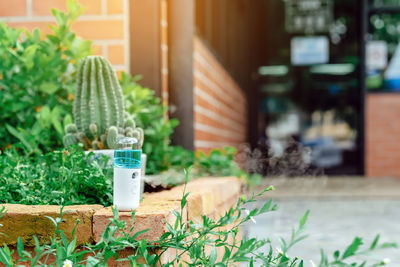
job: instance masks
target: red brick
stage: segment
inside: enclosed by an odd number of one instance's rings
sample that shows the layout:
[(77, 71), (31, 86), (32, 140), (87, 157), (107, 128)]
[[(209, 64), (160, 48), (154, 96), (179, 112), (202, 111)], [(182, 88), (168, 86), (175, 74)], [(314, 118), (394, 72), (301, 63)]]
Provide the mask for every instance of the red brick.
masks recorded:
[(222, 124), (222, 122), (217, 120), (220, 118), (211, 118), (197, 112), (195, 112), (194, 117), (195, 122), (200, 123), (211, 126), (221, 128), (219, 129), (234, 131), (243, 135), (243, 136), (245, 140), (246, 134), (246, 129), (243, 127), (238, 128), (236, 123), (226, 124)]
[(123, 14), (124, 12), (124, 0), (107, 0), (107, 14)]
[(220, 77), (224, 75), (221, 72), (215, 71), (210, 70), (206, 68), (197, 60), (194, 61), (194, 69), (202, 73), (212, 82), (222, 89), (225, 93), (230, 95), (237, 103), (244, 104), (246, 103), (246, 99), (244, 94), (238, 85), (233, 81), (225, 78)]
[(1, 0), (0, 3), (0, 17), (13, 16), (24, 16), (28, 13), (27, 12), (26, 0)]
[(113, 64), (124, 64), (125, 60), (125, 55), (124, 46), (122, 45), (109, 45), (108, 48), (108, 60)]
[(221, 108), (221, 106), (216, 106), (211, 104), (201, 96), (195, 93), (195, 104), (200, 106), (206, 109), (213, 111), (223, 117), (225, 117), (230, 118), (230, 119), (235, 121), (240, 124), (245, 125), (246, 125), (247, 121), (244, 120), (233, 115), (233, 114), (226, 111)]
[(194, 78), (194, 82), (195, 86), (212, 97), (216, 100), (217, 100), (223, 105), (227, 107), (231, 110), (232, 115), (241, 119), (245, 119), (246, 113), (246, 106), (239, 103), (227, 97), (223, 97), (223, 93), (217, 93), (215, 89), (210, 87), (205, 84), (202, 80), (195, 76)]
[[(59, 216), (60, 207), (52, 205), (34, 205), (2, 204), (7, 210), (5, 216), (0, 219), (0, 223), (4, 226), (0, 229), (4, 235), (0, 235), (0, 242), (12, 245), (17, 244), (17, 238), (20, 237), (25, 245), (32, 246), (34, 245), (33, 235), (37, 236), (39, 241), (43, 243), (47, 242), (54, 233), (54, 227), (51, 221), (45, 216), (49, 216), (55, 218)], [(67, 236), (70, 236), (79, 218), (80, 222), (76, 229), (77, 239), (77, 245), (81, 245), (92, 241), (92, 217), (96, 210), (103, 208), (99, 205), (77, 205), (75, 206), (65, 206), (64, 211), (69, 211), (63, 216), (64, 222), (60, 224), (60, 228), (64, 231)]]
[[(140, 205), (135, 214), (134, 231), (133, 233), (144, 230), (149, 229), (151, 230), (139, 236), (138, 239), (157, 240), (166, 230), (165, 226), (167, 222), (171, 224), (175, 222), (175, 217), (172, 212), (174, 210), (180, 211), (179, 201), (170, 201), (166, 200), (158, 201), (148, 201), (146, 198)], [(110, 222), (109, 219), (113, 217), (112, 210), (108, 207), (96, 211), (93, 216), (93, 230), (94, 240), (98, 242), (108, 223)], [(132, 217), (131, 212), (119, 212), (119, 219), (124, 220), (127, 224), (128, 230), (132, 227)], [(183, 216), (187, 215), (185, 210)], [(185, 216), (183, 220), (187, 220)]]
[(366, 96), (366, 153), (365, 157), (366, 161), (366, 175), (373, 177), (384, 177), (393, 176), (400, 177), (400, 137), (400, 125), (397, 121), (400, 113), (400, 95), (394, 94), (385, 94), (379, 95), (375, 94), (371, 94)]
[[(240, 99), (245, 97), (244, 93), (233, 79), (216, 58), (212, 54), (199, 38), (195, 37), (194, 40), (194, 49), (208, 64), (212, 66), (212, 70), (207, 69), (206, 71), (211, 73), (216, 82), (219, 83), (223, 88), (227, 84), (231, 85), (238, 89), (227, 93), (233, 94), (237, 97), (240, 102)], [(195, 61), (195, 68), (200, 68), (198, 67), (205, 68), (196, 59)]]
[(231, 142), (240, 144), (245, 142), (245, 140), (243, 140), (233, 137), (229, 137), (221, 136), (215, 133), (206, 132), (201, 130), (196, 129), (195, 132), (195, 139), (198, 140), (206, 141), (219, 142)]
[(123, 20), (107, 20), (105, 21), (77, 21), (72, 25), (72, 29), (75, 31), (77, 35), (85, 39), (124, 39), (124, 25)]
[[(32, 9), (33, 15), (51, 15), (51, 8), (55, 8), (59, 10), (65, 11), (67, 10), (66, 5), (67, 1), (65, 0), (32, 0)], [(79, 4), (84, 8), (84, 14), (101, 14), (101, 0), (79, 0)]]

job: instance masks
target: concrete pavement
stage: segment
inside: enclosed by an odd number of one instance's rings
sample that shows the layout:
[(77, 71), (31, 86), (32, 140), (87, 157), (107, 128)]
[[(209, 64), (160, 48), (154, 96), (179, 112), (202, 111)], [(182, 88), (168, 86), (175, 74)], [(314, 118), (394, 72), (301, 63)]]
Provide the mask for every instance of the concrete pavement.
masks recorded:
[[(363, 237), (368, 245), (379, 232), (382, 241), (400, 243), (400, 179), (369, 179), (358, 177), (345, 177), (325, 178), (313, 178), (303, 178), (289, 179), (277, 178), (265, 180), (258, 190), (267, 185), (274, 185), (276, 190), (266, 194), (266, 198), (272, 197), (279, 206), (278, 211), (266, 214), (256, 218), (257, 223), (248, 223), (244, 229), (245, 234), (251, 237), (271, 238), (275, 246), (279, 246), (278, 237), (289, 238), (292, 226), (297, 226), (300, 217), (309, 209), (311, 211), (307, 225), (309, 237), (297, 245), (290, 251), (289, 255), (298, 256), (306, 260), (306, 266), (311, 266), (309, 260), (319, 263), (320, 248), (325, 248), (332, 259), (332, 253), (337, 249), (343, 251), (351, 242), (355, 236)], [(400, 267), (400, 250), (392, 249), (378, 252), (376, 259), (390, 258), (391, 262), (387, 266)], [(255, 205), (262, 205), (266, 200), (259, 200)]]

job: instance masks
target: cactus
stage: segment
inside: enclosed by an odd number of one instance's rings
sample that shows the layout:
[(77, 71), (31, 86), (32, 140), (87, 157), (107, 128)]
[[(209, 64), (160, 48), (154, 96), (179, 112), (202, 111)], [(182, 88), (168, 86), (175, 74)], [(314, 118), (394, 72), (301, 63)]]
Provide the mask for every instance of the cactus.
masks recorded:
[(64, 146), (67, 147), (71, 145), (78, 144), (78, 140), (75, 135), (76, 134), (71, 133), (67, 133), (64, 137), (63, 140)]
[(93, 124), (90, 124), (89, 128), (90, 132), (93, 136), (97, 137), (98, 130), (96, 129), (98, 129), (96, 124), (92, 123)]
[(99, 141), (95, 140), (92, 142), (92, 147), (94, 150), (98, 150), (99, 148)]
[(120, 127), (124, 126), (124, 107), (122, 91), (115, 73), (107, 60), (100, 56), (89, 56), (84, 59), (81, 64), (77, 74), (77, 80), (76, 95), (74, 99), (73, 111), (76, 124), (79, 131), (83, 131), (87, 136), (91, 135), (90, 129), (90, 125), (94, 123), (98, 128), (99, 132), (104, 133), (109, 127), (113, 126)]
[(68, 134), (78, 133), (77, 132), (77, 128), (75, 124), (68, 124), (65, 128), (65, 132)]
[(136, 127), (135, 122), (133, 119), (129, 118), (130, 119), (126, 119), (125, 123), (124, 127), (125, 125), (125, 128), (134, 128)]
[(81, 142), (85, 149), (90, 149), (115, 148), (118, 137), (130, 136), (137, 137), (140, 143), (143, 144), (143, 131), (135, 127), (135, 123), (130, 114), (125, 111), (123, 99), (122, 91), (115, 73), (110, 64), (106, 59), (100, 56), (90, 56), (83, 59), (78, 69), (77, 76), (76, 94), (74, 98), (73, 108), (74, 124), (67, 125), (65, 130), (64, 145), (67, 146)]
[(107, 138), (107, 146), (112, 149), (114, 149), (116, 146), (118, 135), (118, 131), (117, 127), (113, 126), (108, 129)]

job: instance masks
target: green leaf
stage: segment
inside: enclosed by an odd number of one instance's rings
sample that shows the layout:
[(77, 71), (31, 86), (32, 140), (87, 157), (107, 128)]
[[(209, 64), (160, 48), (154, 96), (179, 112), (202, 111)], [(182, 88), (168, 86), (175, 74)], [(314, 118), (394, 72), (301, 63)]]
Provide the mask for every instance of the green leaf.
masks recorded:
[(301, 218), (300, 223), (300, 228), (301, 228), (306, 224), (308, 217), (308, 216), (310, 212), (310, 210), (307, 210), (303, 217)]
[(71, 244), (70, 242), (67, 248), (67, 256), (68, 256), (72, 255), (76, 247), (76, 245), (77, 237), (75, 236), (76, 237), (72, 240)]
[(104, 261), (106, 261), (112, 257), (115, 253), (111, 250), (106, 250), (105, 254), (104, 255)]
[(64, 133), (64, 131), (60, 121), (60, 116), (61, 110), (59, 106), (56, 106), (51, 112), (50, 118), (53, 126), (60, 135), (63, 135)]
[(67, 114), (64, 118), (63, 123), (64, 129), (65, 127), (66, 126), (73, 123), (73, 120), (70, 114)]
[(17, 249), (18, 255), (22, 258), (24, 257), (23, 253), (24, 249), (24, 246), (21, 238), (19, 237), (18, 236), (17, 243)]
[[(10, 259), (10, 258), (5, 251), (5, 248), (0, 248), (0, 262), (4, 263), (6, 266), (10, 266), (14, 265), (12, 263), (12, 259)], [(4, 246), (6, 246), (5, 244)]]
[(37, 149), (34, 144), (33, 144), (30, 142), (28, 137), (27, 134), (23, 133), (22, 129), (19, 131), (13, 127), (8, 124), (6, 124), (6, 127), (9, 132), (15, 137), (25, 146), (29, 153), (31, 153), (37, 151)]
[(225, 253), (224, 251), (223, 261), (225, 261), (231, 256), (231, 252), (229, 248), (226, 246), (224, 247)]
[(214, 265), (217, 259), (217, 250), (215, 246), (214, 246), (211, 251), (209, 258), (209, 264), (210, 266)]
[(149, 231), (151, 229), (144, 229), (146, 230), (142, 230), (137, 232), (133, 235), (131, 236), (131, 240), (134, 240), (139, 236)]
[(55, 93), (58, 89), (58, 87), (55, 83), (49, 82), (44, 82), (40, 85), (39, 89), (43, 92), (50, 95)]
[(342, 259), (345, 259), (349, 257), (354, 256), (357, 251), (359, 248), (363, 243), (362, 239), (358, 237), (355, 237), (351, 245), (349, 245), (345, 251), (342, 256)]
[(376, 235), (372, 243), (371, 242), (370, 250), (374, 250), (379, 241), (380, 237), (379, 233), (378, 235)]
[(269, 199), (262, 207), (259, 211), (259, 214), (262, 214), (267, 212), (270, 211), (271, 205), (272, 203), (272, 199)]
[(336, 250), (334, 253), (334, 257), (336, 260), (339, 259), (340, 255), (340, 251)]

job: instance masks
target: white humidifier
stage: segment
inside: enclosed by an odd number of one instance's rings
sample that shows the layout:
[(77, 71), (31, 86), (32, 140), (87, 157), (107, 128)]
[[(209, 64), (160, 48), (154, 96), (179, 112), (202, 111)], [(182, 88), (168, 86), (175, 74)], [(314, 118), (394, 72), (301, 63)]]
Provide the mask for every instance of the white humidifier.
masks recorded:
[(138, 139), (130, 137), (124, 137), (117, 140), (117, 149), (114, 150), (114, 169), (113, 204), (119, 211), (131, 211), (136, 209), (139, 207), (141, 191), (141, 149), (138, 149), (140, 145)]

